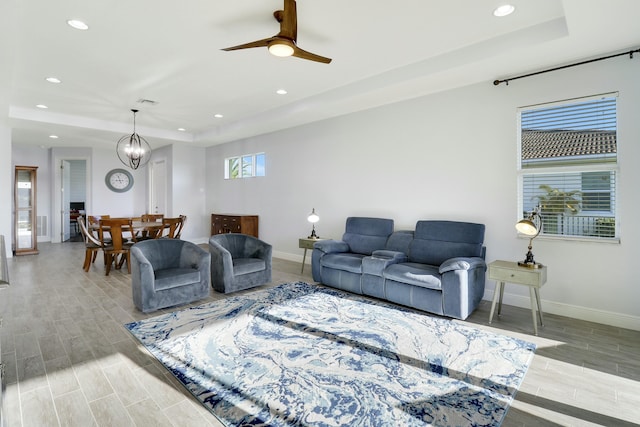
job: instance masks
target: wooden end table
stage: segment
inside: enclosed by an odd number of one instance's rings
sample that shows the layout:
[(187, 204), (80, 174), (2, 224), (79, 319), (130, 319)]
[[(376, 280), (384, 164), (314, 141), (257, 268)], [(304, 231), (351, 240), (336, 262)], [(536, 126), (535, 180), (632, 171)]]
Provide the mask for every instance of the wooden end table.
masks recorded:
[(529, 286), (530, 292), (531, 306), (534, 330), (535, 335), (538, 335), (536, 311), (539, 315), (540, 325), (544, 327), (543, 320), (543, 315), (540, 298), (539, 289), (546, 283), (547, 277), (547, 267), (531, 268), (519, 266), (517, 262), (497, 260), (489, 264), (488, 268), (490, 280), (495, 280), (496, 284), (489, 317), (489, 324), (491, 324), (493, 317), (496, 304), (499, 296), (498, 316), (500, 316), (505, 285), (507, 282), (522, 285)]

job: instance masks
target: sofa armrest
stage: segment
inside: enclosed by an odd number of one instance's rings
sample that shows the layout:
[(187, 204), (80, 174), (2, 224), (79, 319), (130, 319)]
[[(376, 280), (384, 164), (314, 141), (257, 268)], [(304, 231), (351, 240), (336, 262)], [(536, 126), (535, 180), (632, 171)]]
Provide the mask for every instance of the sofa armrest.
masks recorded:
[(408, 256), (404, 252), (389, 250), (377, 250), (372, 253), (371, 257), (390, 259), (396, 262), (393, 263), (406, 262)]
[(139, 248), (135, 246), (131, 248), (131, 255), (132, 263), (136, 265), (135, 273), (133, 273), (133, 265), (132, 266), (132, 277), (140, 281), (147, 281), (154, 282), (154, 270), (153, 266), (151, 262), (145, 255), (143, 251)]
[(446, 272), (460, 270), (469, 270), (480, 267), (486, 270), (486, 264), (483, 258), (477, 257), (455, 257), (444, 261), (439, 268), (439, 273), (442, 274)]
[(325, 253), (340, 253), (349, 252), (350, 248), (348, 244), (344, 241), (330, 240), (321, 240), (314, 243), (314, 250), (319, 250)]
[(362, 261), (362, 269), (363, 273), (378, 276), (382, 276), (384, 270), (390, 265), (408, 261), (407, 260), (407, 255), (402, 252), (389, 250), (375, 250), (371, 256), (364, 257)]
[[(134, 245), (131, 249), (131, 266), (132, 294), (134, 302), (137, 307), (143, 307), (143, 301), (147, 301), (155, 291), (155, 276), (153, 267), (150, 261), (145, 255), (142, 250)], [(151, 286), (145, 286), (145, 284), (151, 284)]]

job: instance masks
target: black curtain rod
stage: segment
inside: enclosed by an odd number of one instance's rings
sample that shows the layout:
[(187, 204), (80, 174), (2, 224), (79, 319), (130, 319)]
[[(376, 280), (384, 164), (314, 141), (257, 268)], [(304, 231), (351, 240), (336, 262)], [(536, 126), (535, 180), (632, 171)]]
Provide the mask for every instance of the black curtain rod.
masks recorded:
[(496, 80), (492, 83), (497, 86), (502, 83), (506, 83), (507, 86), (510, 81), (522, 78), (528, 77), (572, 67), (586, 64), (599, 61), (608, 59), (620, 56), (629, 55), (630, 59), (633, 59), (633, 53), (640, 53), (640, 49), (636, 49), (626, 52), (620, 53), (597, 58), (580, 62), (562, 66), (518, 76), (502, 80)]

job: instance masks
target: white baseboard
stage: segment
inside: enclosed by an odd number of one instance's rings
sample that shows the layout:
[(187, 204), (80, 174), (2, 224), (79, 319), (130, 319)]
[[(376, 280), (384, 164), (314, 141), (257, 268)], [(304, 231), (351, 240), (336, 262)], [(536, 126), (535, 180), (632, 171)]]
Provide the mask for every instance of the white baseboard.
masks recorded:
[[(542, 299), (541, 302), (543, 313), (549, 313), (597, 323), (635, 330), (640, 330), (640, 317), (619, 313), (579, 306)], [(530, 297), (523, 295), (510, 294), (505, 291), (503, 298), (503, 303), (523, 308), (531, 309)], [(493, 289), (485, 291), (484, 299), (491, 302), (493, 298)]]
[[(294, 254), (278, 251), (274, 251), (272, 255), (274, 258), (278, 258), (299, 263), (302, 263), (303, 255)], [(309, 250), (306, 257), (305, 264), (310, 266), (311, 260), (311, 251)]]

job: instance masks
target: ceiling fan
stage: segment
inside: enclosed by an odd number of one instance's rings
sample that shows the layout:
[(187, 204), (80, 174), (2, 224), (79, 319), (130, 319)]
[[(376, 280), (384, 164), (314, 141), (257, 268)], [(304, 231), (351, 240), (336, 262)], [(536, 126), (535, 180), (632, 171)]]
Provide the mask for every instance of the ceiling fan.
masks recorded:
[(317, 55), (299, 48), (296, 43), (297, 39), (297, 23), (296, 0), (284, 0), (284, 10), (276, 10), (273, 14), (275, 18), (280, 24), (280, 32), (276, 35), (272, 37), (222, 49), (228, 51), (260, 47), (268, 47), (270, 53), (276, 56), (293, 56), (304, 59), (324, 63), (330, 63), (331, 59)]

